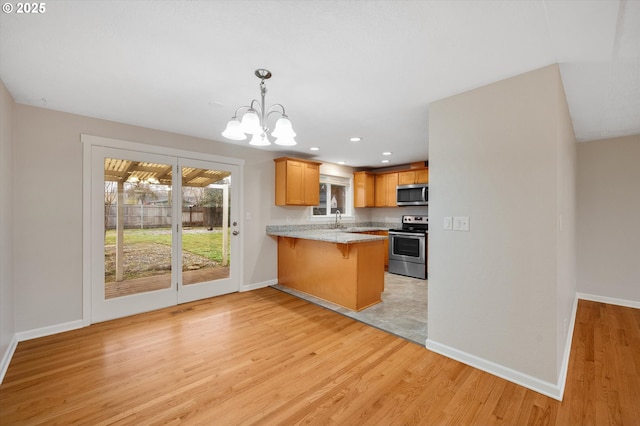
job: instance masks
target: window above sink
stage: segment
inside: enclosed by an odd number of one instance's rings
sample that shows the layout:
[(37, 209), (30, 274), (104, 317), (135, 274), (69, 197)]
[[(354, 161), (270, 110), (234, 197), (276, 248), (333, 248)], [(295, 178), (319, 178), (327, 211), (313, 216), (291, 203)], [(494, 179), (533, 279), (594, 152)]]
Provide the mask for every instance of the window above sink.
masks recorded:
[(353, 201), (351, 178), (339, 176), (325, 175), (320, 175), (319, 196), (320, 201), (318, 205), (311, 208), (311, 218), (322, 219), (333, 218), (336, 214), (338, 210), (343, 217), (349, 217), (352, 215)]

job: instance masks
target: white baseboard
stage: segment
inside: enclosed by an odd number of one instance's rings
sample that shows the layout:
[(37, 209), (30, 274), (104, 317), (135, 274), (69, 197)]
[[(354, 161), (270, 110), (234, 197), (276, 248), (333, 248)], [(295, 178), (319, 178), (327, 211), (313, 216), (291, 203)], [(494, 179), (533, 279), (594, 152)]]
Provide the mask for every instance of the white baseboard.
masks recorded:
[(562, 396), (560, 388), (557, 384), (553, 384), (493, 362), (428, 339), (426, 343), (426, 348), (432, 351), (486, 372), (517, 384), (557, 400), (561, 400)]
[(568, 367), (571, 353), (571, 349), (572, 341), (576, 319), (578, 303), (577, 293), (573, 304), (569, 327), (568, 328), (568, 335), (565, 344), (563, 359), (560, 372), (559, 371), (558, 380), (559, 393), (560, 397), (559, 400), (562, 400), (564, 393), (568, 371)]
[(2, 357), (0, 365), (0, 384), (2, 383), (5, 375), (18, 343), (17, 335), (14, 335), (5, 352)]
[(240, 292), (250, 291), (255, 290), (260, 288), (264, 288), (278, 283), (278, 279), (271, 279), (273, 280), (269, 280), (257, 283), (253, 283), (248, 285), (243, 285), (241, 288)]
[(578, 292), (577, 295), (579, 299), (610, 304), (626, 307), (640, 309), (640, 302), (622, 299), (614, 298), (583, 293)]
[(20, 332), (16, 333), (18, 341), (19, 342), (47, 336), (59, 333), (73, 330), (85, 327), (85, 322), (82, 320), (78, 320), (69, 322), (37, 329)]

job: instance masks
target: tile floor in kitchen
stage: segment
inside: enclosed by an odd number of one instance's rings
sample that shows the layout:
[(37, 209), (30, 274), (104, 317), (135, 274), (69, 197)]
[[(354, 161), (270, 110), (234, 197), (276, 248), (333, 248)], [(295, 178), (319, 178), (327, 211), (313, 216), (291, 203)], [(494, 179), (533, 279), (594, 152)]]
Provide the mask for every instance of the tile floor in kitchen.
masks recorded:
[(359, 312), (355, 312), (335, 304), (284, 286), (277, 284), (272, 287), (296, 296), (383, 330), (425, 346), (427, 338), (427, 292), (428, 284), (427, 280), (416, 279), (399, 275), (385, 273), (385, 290), (382, 294), (382, 302)]

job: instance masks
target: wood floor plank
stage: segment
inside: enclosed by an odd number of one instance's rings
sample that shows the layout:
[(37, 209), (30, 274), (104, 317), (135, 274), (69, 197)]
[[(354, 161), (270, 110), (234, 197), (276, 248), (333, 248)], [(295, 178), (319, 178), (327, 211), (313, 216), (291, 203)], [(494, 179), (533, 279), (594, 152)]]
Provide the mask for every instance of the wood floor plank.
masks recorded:
[(577, 314), (564, 400), (557, 401), (427, 350), (421, 346), (281, 292), (269, 288), (233, 294), (94, 325), (81, 329), (19, 343), (0, 389), (0, 425), (81, 424), (100, 425), (305, 424), (477, 424), (488, 425), (539, 424), (543, 425), (604, 424), (638, 425), (640, 417), (640, 310), (580, 300)]

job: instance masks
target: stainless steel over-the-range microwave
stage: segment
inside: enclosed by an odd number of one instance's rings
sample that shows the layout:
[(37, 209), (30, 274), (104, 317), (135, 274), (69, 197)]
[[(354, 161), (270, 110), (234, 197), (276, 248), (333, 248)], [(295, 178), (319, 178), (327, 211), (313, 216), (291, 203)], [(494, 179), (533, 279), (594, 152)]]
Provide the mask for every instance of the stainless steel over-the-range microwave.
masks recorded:
[(396, 201), (398, 206), (405, 206), (428, 205), (428, 184), (415, 184), (401, 185), (397, 186), (396, 195)]

